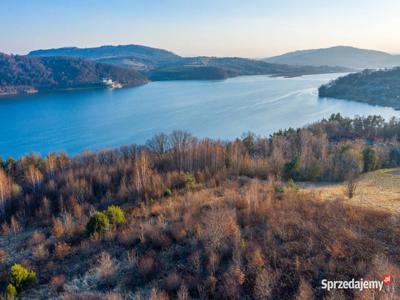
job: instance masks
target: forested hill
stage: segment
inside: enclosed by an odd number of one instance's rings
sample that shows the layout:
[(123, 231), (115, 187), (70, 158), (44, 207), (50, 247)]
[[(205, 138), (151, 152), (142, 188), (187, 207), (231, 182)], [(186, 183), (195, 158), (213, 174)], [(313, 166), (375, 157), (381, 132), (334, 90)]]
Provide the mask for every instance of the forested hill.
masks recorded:
[(160, 66), (161, 64), (173, 62), (181, 59), (181, 57), (167, 50), (161, 49), (138, 45), (120, 45), (118, 46), (105, 46), (90, 48), (83, 48), (71, 47), (31, 51), (28, 55), (31, 56), (60, 56), (77, 57), (94, 60), (134, 69), (144, 71)]
[(328, 97), (352, 100), (377, 105), (394, 107), (396, 109), (400, 109), (400, 68), (394, 68), (392, 69), (382, 70), (376, 71), (366, 70), (362, 72), (350, 74), (339, 78), (319, 88), (319, 97)]
[(126, 69), (111, 65), (97, 62), (84, 60), (79, 58), (63, 57), (36, 57), (7, 55), (0, 53), (0, 95), (4, 94), (33, 93), (38, 91), (81, 88), (104, 87), (103, 79), (110, 79), (124, 86), (133, 86), (146, 83), (147, 79), (142, 75), (133, 70)]
[(270, 63), (259, 60), (250, 59), (235, 57), (206, 57), (202, 56), (194, 57), (182, 57), (166, 50), (137, 45), (122, 45), (118, 46), (103, 46), (95, 48), (64, 48), (32, 51), (27, 55), (32, 56), (60, 56), (77, 57), (104, 62), (135, 70), (140, 72), (154, 81), (163, 80), (190, 80), (221, 79), (243, 75), (257, 75), (298, 76), (309, 74), (314, 74), (347, 72), (352, 71), (348, 68), (343, 67), (317, 66), (291, 66), (282, 64)]
[(257, 60), (235, 57), (192, 57), (185, 58), (153, 70), (148, 73), (150, 79), (155, 81), (162, 80), (202, 79), (221, 79), (231, 77), (247, 75), (270, 75), (290, 77), (312, 74), (333, 73), (348, 72), (349, 69), (341, 67), (328, 67), (322, 66), (318, 67), (310, 66), (293, 66), (269, 63)]
[(335, 46), (335, 47), (305, 50), (291, 52), (281, 55), (265, 59), (267, 62), (279, 64), (299, 65), (322, 66), (343, 66), (355, 69), (380, 68), (400, 66), (400, 55), (394, 55), (380, 51), (362, 49), (346, 46)]

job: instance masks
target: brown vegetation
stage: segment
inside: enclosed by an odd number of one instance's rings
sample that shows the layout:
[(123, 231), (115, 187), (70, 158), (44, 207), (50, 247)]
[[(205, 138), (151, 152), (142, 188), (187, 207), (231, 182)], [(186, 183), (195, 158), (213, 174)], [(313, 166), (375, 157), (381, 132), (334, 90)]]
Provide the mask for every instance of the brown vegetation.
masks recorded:
[[(134, 146), (69, 158), (65, 154), (50, 155), (44, 159), (31, 155), (17, 160), (8, 159), (1, 164), (2, 180), (13, 189), (1, 201), (2, 234), (0, 241), (3, 262), (0, 266), (0, 286), (6, 286), (11, 265), (18, 263), (38, 274), (33, 288), (19, 289), (18, 294), (25, 298), (60, 297), (67, 299), (122, 299), (129, 297), (138, 299), (199, 298), (238, 299), (335, 299), (339, 297), (363, 299), (366, 294), (348, 290), (338, 296), (319, 288), (321, 279), (377, 278), (385, 273), (398, 274), (400, 223), (396, 214), (347, 205), (342, 201), (321, 201), (317, 193), (300, 190), (292, 180), (286, 185), (281, 179), (342, 180), (362, 172), (372, 156), (375, 168), (399, 165), (400, 152), (395, 133), (399, 123), (380, 123), (375, 119), (350, 120), (335, 116), (330, 119), (304, 129), (281, 132), (269, 138), (257, 138), (250, 134), (233, 142), (198, 140), (184, 132), (174, 132), (171, 136), (158, 135), (144, 147)], [(87, 225), (94, 214), (102, 211), (113, 224), (105, 229), (88, 234)], [(399, 298), (394, 289), (374, 294), (375, 299)], [(374, 150), (373, 155), (362, 155), (366, 147)]]
[[(121, 243), (117, 235), (118, 228), (100, 237), (76, 236), (69, 240), (74, 255), (64, 257), (61, 262), (57, 256), (49, 256), (45, 265), (41, 262), (25, 257), (38, 274), (39, 284), (36, 291), (28, 290), (23, 294), (47, 293), (72, 297), (77, 293), (88, 293), (107, 300), (107, 292), (118, 292), (122, 298), (128, 295), (139, 295), (144, 299), (155, 297), (171, 298), (208, 298), (241, 299), (245, 296), (256, 299), (333, 299), (334, 295), (318, 288), (322, 278), (342, 280), (357, 278), (379, 279), (385, 273), (397, 274), (399, 267), (397, 263), (400, 227), (397, 216), (382, 212), (346, 205), (343, 201), (331, 202), (320, 201), (312, 192), (285, 193), (277, 199), (274, 185), (252, 180), (229, 182), (220, 187), (187, 192), (148, 206), (140, 206), (127, 209), (126, 222), (122, 229), (132, 235), (133, 243)], [(162, 247), (146, 239), (140, 240), (140, 232), (134, 228), (144, 228), (145, 233), (158, 232), (157, 236), (170, 236), (171, 241)], [(375, 294), (375, 299), (386, 299), (399, 297), (395, 290), (386, 290)], [(171, 238), (171, 228), (183, 227), (187, 234), (178, 240)], [(344, 298), (364, 299), (359, 292), (345, 291)], [(61, 247), (60, 238), (47, 239), (48, 247)], [(153, 205), (160, 206), (155, 215), (150, 213)]]

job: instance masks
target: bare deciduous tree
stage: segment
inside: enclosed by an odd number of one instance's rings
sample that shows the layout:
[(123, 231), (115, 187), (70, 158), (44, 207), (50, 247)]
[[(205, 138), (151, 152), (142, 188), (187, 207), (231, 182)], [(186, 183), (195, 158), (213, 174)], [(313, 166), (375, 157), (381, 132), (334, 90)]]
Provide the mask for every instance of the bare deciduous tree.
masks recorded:
[(25, 172), (25, 179), (31, 186), (34, 192), (35, 191), (36, 191), (43, 179), (43, 176), (39, 169), (33, 165), (29, 165), (26, 171)]
[(348, 180), (347, 181), (345, 189), (346, 195), (349, 199), (352, 199), (355, 195), (357, 190), (358, 184), (354, 176), (350, 176)]
[(0, 169), (0, 215), (2, 215), (5, 213), (6, 205), (6, 201), (11, 197), (12, 191), (12, 184), (11, 179), (6, 173), (3, 169)]

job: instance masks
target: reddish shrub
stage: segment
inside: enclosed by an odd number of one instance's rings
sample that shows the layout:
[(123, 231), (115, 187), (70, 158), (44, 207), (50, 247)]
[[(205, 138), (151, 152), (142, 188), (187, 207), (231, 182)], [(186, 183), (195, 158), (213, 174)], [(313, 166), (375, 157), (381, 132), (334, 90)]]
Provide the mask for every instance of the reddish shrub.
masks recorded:
[(33, 257), (36, 261), (42, 261), (46, 260), (49, 256), (49, 252), (44, 244), (40, 244), (35, 247), (32, 253)]
[(178, 300), (188, 300), (189, 298), (189, 292), (186, 286), (185, 285), (181, 285), (180, 289), (178, 290), (177, 295)]
[(63, 242), (58, 242), (60, 243), (56, 243), (54, 251), (55, 257), (60, 260), (62, 260), (71, 253), (71, 248), (67, 243)]
[(303, 279), (301, 279), (297, 294), (295, 299), (298, 300), (310, 300), (314, 299), (313, 289), (309, 283)]
[(1, 264), (7, 255), (7, 252), (3, 251), (5, 250), (0, 249), (0, 262)]
[(65, 282), (65, 275), (61, 274), (60, 274), (52, 277), (50, 283), (52, 289), (57, 292), (61, 292), (63, 290), (63, 286)]
[(34, 231), (31, 238), (29, 239), (27, 243), (29, 247), (37, 245), (45, 241), (46, 237), (44, 233), (38, 231)]
[(230, 299), (240, 299), (240, 296), (241, 288), (243, 284), (245, 279), (245, 275), (241, 270), (239, 266), (233, 266), (225, 273), (224, 273), (220, 287), (220, 294), (221, 298)]
[(119, 243), (126, 247), (132, 247), (138, 243), (139, 242), (140, 242), (139, 234), (138, 230), (132, 229), (124, 229), (126, 230), (119, 231), (117, 234), (117, 239)]
[(139, 274), (145, 277), (148, 277), (152, 275), (155, 271), (156, 267), (156, 263), (154, 257), (147, 255), (140, 257), (138, 264), (138, 270)]
[(61, 220), (57, 218), (58, 219), (53, 219), (52, 226), (52, 232), (55, 237), (60, 237), (65, 234), (65, 229), (63, 224)]
[(165, 249), (171, 246), (172, 242), (170, 237), (160, 229), (154, 228), (153, 230), (146, 233), (146, 240), (153, 248), (160, 249)]
[(166, 278), (164, 280), (164, 287), (166, 291), (170, 293), (175, 292), (177, 291), (180, 286), (181, 282), (181, 278), (180, 277), (176, 272), (171, 272), (173, 273), (168, 274)]
[(182, 240), (186, 237), (187, 233), (187, 232), (182, 224), (178, 224), (174, 223), (170, 228), (169, 231), (174, 240), (178, 242)]

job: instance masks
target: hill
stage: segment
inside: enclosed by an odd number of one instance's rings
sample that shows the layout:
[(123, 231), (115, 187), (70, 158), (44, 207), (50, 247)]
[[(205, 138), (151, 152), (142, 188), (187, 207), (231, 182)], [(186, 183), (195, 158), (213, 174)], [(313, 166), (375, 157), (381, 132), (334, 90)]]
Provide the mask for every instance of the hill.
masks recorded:
[(193, 79), (200, 80), (221, 79), (242, 75), (256, 75), (265, 74), (281, 76), (297, 76), (307, 74), (338, 72), (348, 71), (344, 68), (330, 67), (316, 67), (277, 65), (255, 60), (240, 58), (227, 58), (205, 57), (182, 58), (168, 51), (140, 46), (132, 45), (128, 46), (107, 46), (96, 48), (81, 49), (77, 48), (66, 48), (35, 51), (26, 56), (0, 54), (0, 95), (24, 93), (34, 93), (41, 91), (67, 89), (105, 87), (104, 79), (110, 80), (122, 86), (132, 86), (145, 83), (150, 79), (155, 81), (160, 80), (189, 80)]
[(177, 61), (181, 57), (169, 51), (140, 45), (120, 45), (118, 46), (105, 46), (90, 48), (83, 48), (71, 47), (54, 49), (38, 50), (33, 51), (28, 54), (30, 56), (59, 56), (78, 57), (108, 63), (141, 71), (146, 71), (167, 62)]
[(380, 68), (400, 66), (400, 55), (393, 55), (379, 51), (362, 49), (345, 46), (336, 46), (336, 47), (317, 49), (296, 51), (265, 59), (263, 60), (272, 63), (295, 65), (326, 66), (342, 66), (355, 69)]
[(384, 106), (389, 106), (400, 110), (400, 68), (394, 68), (392, 69), (375, 71), (367, 70), (357, 73), (350, 74), (339, 78), (319, 88), (319, 97), (330, 97), (351, 100)]
[[(268, 137), (258, 137), (250, 134), (230, 142), (195, 138), (186, 132), (176, 131), (169, 135), (158, 134), (145, 145), (134, 145), (71, 157), (64, 153), (50, 154), (43, 158), (33, 155), (17, 159), (0, 160), (0, 297), (17, 295), (19, 299), (161, 299), (399, 299), (400, 291), (390, 284), (381, 290), (373, 289), (328, 290), (321, 288), (321, 280), (383, 280), (383, 274), (393, 274), (393, 281), (398, 283), (400, 245), (398, 208), (400, 148), (397, 142), (400, 120), (385, 122), (378, 116), (350, 119), (337, 115), (304, 128), (284, 130)], [(358, 178), (360, 187), (353, 199), (340, 190), (301, 189), (292, 181), (334, 182)], [(385, 202), (370, 205), (375, 195)], [(375, 171), (385, 167), (391, 170)]]
[(0, 94), (33, 93), (39, 91), (66, 89), (101, 87), (105, 87), (104, 79), (109, 79), (123, 86), (133, 86), (146, 83), (147, 79), (135, 71), (126, 69), (111, 65), (97, 62), (84, 60), (80, 58), (64, 57), (37, 57), (8, 55), (0, 53)]
[(182, 57), (166, 50), (136, 45), (128, 45), (124, 46), (105, 46), (94, 48), (65, 48), (31, 51), (28, 56), (60, 56), (77, 57), (94, 60), (101, 62), (105, 62), (138, 71), (147, 76), (152, 80), (186, 80), (195, 79), (200, 80), (209, 79), (223, 79), (229, 77), (244, 75), (259, 75), (298, 76), (308, 74), (333, 73), (336, 72), (348, 72), (349, 68), (337, 67), (292, 66), (269, 63), (263, 61), (236, 57)]
[(266, 75), (285, 76), (290, 77), (310, 74), (333, 73), (346, 72), (350, 69), (338, 67), (324, 67), (302, 66), (293, 66), (273, 64), (257, 60), (234, 57), (193, 57), (189, 58), (184, 58), (174, 63), (149, 71), (149, 78), (152, 80), (170, 80), (191, 79), (221, 79), (245, 75)]
[(229, 77), (225, 69), (217, 67), (211, 66), (201, 66), (183, 65), (178, 66), (173, 66), (156, 69), (149, 72), (149, 78), (153, 81), (181, 80), (212, 80), (225, 79)]

